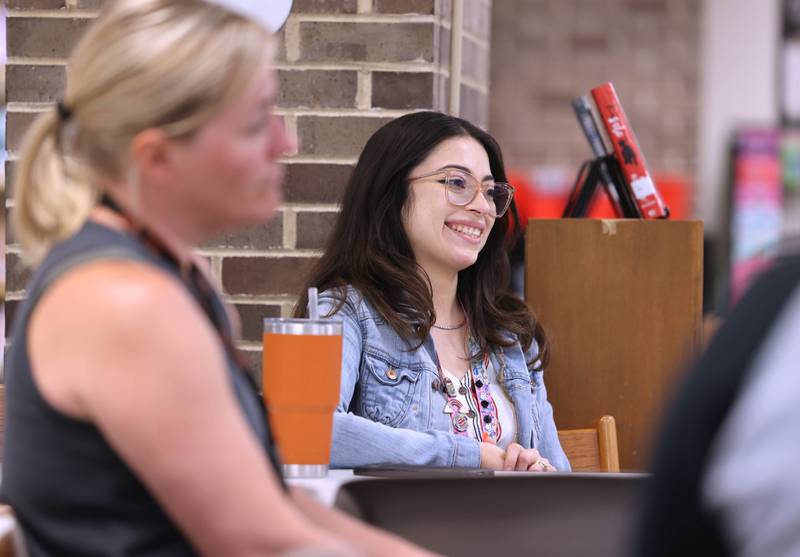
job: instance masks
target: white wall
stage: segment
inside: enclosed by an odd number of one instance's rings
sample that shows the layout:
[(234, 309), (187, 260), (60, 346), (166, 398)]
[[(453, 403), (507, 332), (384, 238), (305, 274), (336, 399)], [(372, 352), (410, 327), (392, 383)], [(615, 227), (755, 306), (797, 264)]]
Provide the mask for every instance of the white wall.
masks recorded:
[(780, 0), (704, 0), (701, 27), (701, 44), (700, 93), (698, 117), (699, 149), (697, 187), (697, 216), (705, 221), (706, 230), (714, 235), (722, 224), (724, 191), (727, 170), (728, 148), (731, 135), (738, 125), (757, 124), (777, 124), (778, 47), (780, 32)]

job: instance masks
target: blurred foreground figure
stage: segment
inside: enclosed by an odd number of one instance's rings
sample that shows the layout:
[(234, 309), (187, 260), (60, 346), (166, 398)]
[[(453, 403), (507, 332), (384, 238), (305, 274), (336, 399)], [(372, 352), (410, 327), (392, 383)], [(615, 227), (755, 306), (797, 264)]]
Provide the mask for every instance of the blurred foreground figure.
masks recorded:
[(272, 110), (277, 91), (268, 32), (257, 23), (216, 3), (193, 0), (120, 0), (105, 3), (101, 16), (82, 38), (70, 59), (65, 99), (35, 122), (26, 138), (15, 188), (15, 229), (27, 260), (37, 268), (16, 318), (6, 369), (7, 421), (2, 498), (14, 507), (32, 555), (215, 555), (275, 555), (299, 548), (315, 548), (304, 555), (423, 554), (404, 542), (376, 531), (289, 492), (279, 477), (279, 461), (262, 403), (234, 346), (237, 325), (193, 249), (221, 232), (263, 222), (276, 212), (283, 170), (276, 160), (294, 147)]
[(671, 411), (655, 457), (654, 472), (635, 549), (637, 556), (683, 555), (769, 557), (800, 555), (800, 483), (797, 472), (800, 459), (800, 274), (800, 255), (781, 258), (751, 289), (716, 336), (708, 350), (684, 384)]

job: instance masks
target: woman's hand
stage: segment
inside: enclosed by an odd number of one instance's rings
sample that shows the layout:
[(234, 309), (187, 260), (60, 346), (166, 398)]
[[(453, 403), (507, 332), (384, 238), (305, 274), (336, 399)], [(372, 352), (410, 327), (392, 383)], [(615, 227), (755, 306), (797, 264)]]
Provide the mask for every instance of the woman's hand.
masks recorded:
[(506, 454), (501, 448), (493, 444), (482, 442), (480, 444), (480, 467), (497, 470), (503, 470)]
[(548, 472), (557, 471), (555, 467), (551, 465), (547, 459), (542, 457), (537, 449), (526, 449), (516, 443), (512, 443), (506, 451), (493, 444), (481, 442), (480, 447), (480, 468), (489, 468), (494, 470)]
[(512, 443), (506, 451), (503, 470), (509, 471), (513, 470), (518, 471), (532, 471), (541, 472), (556, 471), (556, 468), (549, 463), (549, 461), (541, 456), (537, 449), (526, 449), (516, 443)]

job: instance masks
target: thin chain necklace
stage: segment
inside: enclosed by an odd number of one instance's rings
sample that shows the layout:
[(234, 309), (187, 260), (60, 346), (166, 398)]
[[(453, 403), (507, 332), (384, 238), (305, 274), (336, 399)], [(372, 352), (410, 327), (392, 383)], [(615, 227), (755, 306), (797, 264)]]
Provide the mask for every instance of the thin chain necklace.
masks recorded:
[(466, 313), (461, 305), (461, 309), (463, 317), (462, 321), (458, 324), (454, 326), (438, 325), (434, 323), (430, 327), (440, 330), (451, 331), (461, 329), (466, 323)]
[(466, 321), (466, 319), (464, 319), (460, 324), (453, 326), (441, 326), (434, 324), (430, 325), (434, 328), (441, 330), (445, 330), (449, 331), (453, 330), (457, 330), (461, 328), (465, 325)]

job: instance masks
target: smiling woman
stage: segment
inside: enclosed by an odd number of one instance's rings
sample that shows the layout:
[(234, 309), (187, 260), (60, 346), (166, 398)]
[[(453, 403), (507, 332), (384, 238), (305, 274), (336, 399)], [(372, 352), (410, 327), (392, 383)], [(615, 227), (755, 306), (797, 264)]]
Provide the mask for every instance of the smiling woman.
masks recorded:
[[(494, 201), (494, 194), (502, 188), (511, 189), (507, 184), (498, 185), (492, 177), (488, 157), (481, 144), (470, 136), (449, 138), (438, 145), (418, 168), (423, 174), (419, 177), (408, 179), (411, 186), (407, 207), (403, 214), (403, 225), (412, 247), (416, 261), (429, 275), (445, 273), (449, 270), (457, 272), (472, 265), (476, 260), (487, 239), (499, 212), (505, 213), (507, 205), (504, 201), (500, 212)], [(483, 177), (484, 185), (475, 177), (475, 173)], [(505, 198), (509, 203), (511, 199), (507, 193)], [(435, 171), (425, 172), (433, 167)]]
[[(342, 367), (341, 399), (334, 421), (332, 466), (349, 467), (380, 463), (498, 468), (539, 471), (570, 469), (559, 443), (543, 380), (548, 348), (544, 333), (523, 302), (510, 292), (507, 241), (516, 235), (517, 221), (499, 147), (492, 137), (465, 120), (434, 112), (419, 112), (396, 119), (377, 131), (367, 143), (345, 192), (340, 216), (324, 255), (307, 284), (325, 292), (320, 299), (331, 314), (343, 319), (345, 340)], [(295, 313), (302, 315), (307, 302), (302, 295)]]

